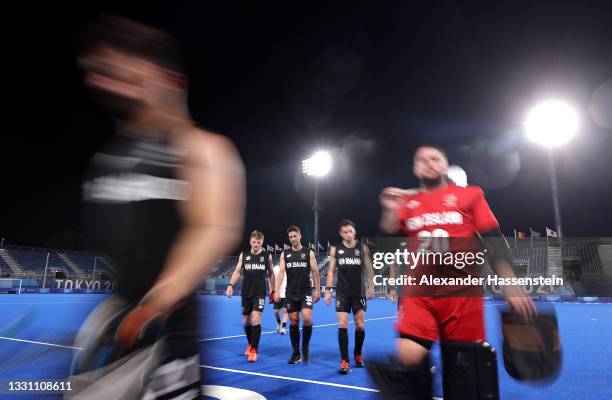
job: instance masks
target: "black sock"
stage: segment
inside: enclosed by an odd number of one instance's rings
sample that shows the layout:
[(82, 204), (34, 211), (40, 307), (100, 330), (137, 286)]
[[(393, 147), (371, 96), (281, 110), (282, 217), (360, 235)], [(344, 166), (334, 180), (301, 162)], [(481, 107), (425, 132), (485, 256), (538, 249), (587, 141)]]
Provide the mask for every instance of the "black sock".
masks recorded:
[(302, 349), (303, 353), (308, 353), (309, 348), (309, 344), (312, 333), (312, 325), (303, 325), (303, 330)]
[(276, 319), (278, 324), (282, 323), (281, 322), (280, 316), (278, 315), (276, 315)]
[(341, 357), (342, 361), (343, 360), (349, 361), (348, 348), (348, 333), (347, 328), (339, 328), (338, 331), (338, 339)]
[(365, 330), (363, 329), (356, 329), (355, 332), (355, 341), (354, 354), (357, 355), (361, 355), (362, 353), (362, 349), (365, 337)]
[(292, 347), (294, 353), (300, 353), (299, 349), (300, 335), (299, 327), (291, 325), (290, 328), (290, 336)]
[(283, 322), (282, 325), (283, 328), (286, 328), (287, 323), (285, 322)]
[(247, 324), (244, 328), (248, 342), (249, 345), (252, 344), (252, 331), (250, 323), (248, 326)]
[(258, 349), (261, 333), (261, 325), (255, 325), (251, 327), (252, 335), (252, 347), (256, 350)]

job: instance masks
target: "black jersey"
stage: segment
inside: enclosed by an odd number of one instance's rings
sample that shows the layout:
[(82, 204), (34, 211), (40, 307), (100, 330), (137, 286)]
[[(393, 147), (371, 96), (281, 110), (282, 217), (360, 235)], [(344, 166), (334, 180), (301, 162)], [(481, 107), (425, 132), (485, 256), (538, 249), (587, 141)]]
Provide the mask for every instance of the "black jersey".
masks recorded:
[(298, 251), (292, 249), (284, 251), (283, 255), (284, 257), (287, 279), (286, 296), (295, 295), (312, 294), (312, 290), (310, 276), (310, 258), (311, 250), (303, 246), (302, 249)]
[(242, 297), (251, 297), (259, 295), (265, 297), (266, 293), (266, 280), (269, 255), (267, 252), (262, 250), (259, 254), (253, 254), (250, 250), (242, 252), (242, 271), (243, 275), (242, 292)]
[(337, 280), (336, 289), (337, 297), (343, 297), (347, 296), (362, 297), (365, 295), (365, 288), (363, 276), (362, 247), (358, 241), (353, 248), (345, 247), (341, 241), (336, 247), (336, 258)]
[(98, 250), (107, 254), (118, 271), (118, 292), (131, 300), (138, 300), (151, 288), (164, 266), (170, 247), (174, 241), (181, 224), (177, 209), (177, 202), (187, 200), (190, 192), (190, 183), (176, 178), (177, 169), (183, 164), (183, 155), (167, 143), (118, 135), (102, 151), (94, 155), (89, 173), (83, 185), (84, 216), (87, 226), (88, 237), (92, 239)]

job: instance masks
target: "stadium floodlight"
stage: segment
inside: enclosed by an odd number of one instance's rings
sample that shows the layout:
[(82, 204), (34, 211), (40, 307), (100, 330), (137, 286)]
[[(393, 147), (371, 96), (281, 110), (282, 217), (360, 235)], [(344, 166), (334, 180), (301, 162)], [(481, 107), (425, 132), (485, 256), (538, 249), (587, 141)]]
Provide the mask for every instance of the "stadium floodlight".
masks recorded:
[(534, 142), (544, 146), (548, 149), (549, 172), (555, 221), (558, 237), (563, 238), (562, 230), (560, 206), (558, 191), (558, 185), (554, 161), (553, 148), (558, 147), (568, 142), (576, 133), (578, 129), (578, 116), (576, 112), (569, 104), (556, 100), (549, 100), (539, 104), (530, 111), (524, 124), (526, 134), (528, 139)]
[(302, 167), (303, 173), (307, 176), (311, 176), (315, 178), (314, 187), (314, 202), (313, 206), (314, 218), (314, 245), (316, 254), (319, 254), (319, 240), (318, 236), (319, 220), (319, 213), (320, 207), (318, 197), (318, 182), (320, 178), (325, 176), (330, 172), (332, 165), (332, 159), (331, 155), (328, 151), (320, 150), (308, 159), (304, 160), (302, 163)]
[(318, 151), (311, 157), (307, 159), (302, 162), (303, 173), (308, 176), (322, 177), (328, 174), (331, 169), (332, 161), (330, 153), (326, 151)]
[(532, 141), (548, 147), (555, 147), (566, 143), (574, 136), (577, 131), (578, 125), (578, 117), (576, 112), (569, 104), (556, 100), (548, 100), (534, 107), (529, 113), (525, 122), (525, 128), (528, 139)]

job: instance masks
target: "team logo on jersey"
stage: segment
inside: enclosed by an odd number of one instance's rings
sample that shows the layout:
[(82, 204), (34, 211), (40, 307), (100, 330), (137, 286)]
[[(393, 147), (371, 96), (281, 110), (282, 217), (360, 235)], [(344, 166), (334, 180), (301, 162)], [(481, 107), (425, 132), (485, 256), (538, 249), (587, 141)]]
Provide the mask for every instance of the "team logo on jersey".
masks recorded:
[(420, 206), (420, 202), (419, 202), (415, 200), (412, 200), (407, 203), (406, 202), (406, 207), (412, 209), (414, 209)]
[(355, 256), (360, 256), (360, 252), (359, 249), (356, 249), (355, 252)]
[(458, 200), (456, 196), (452, 194), (450, 194), (444, 197), (443, 204), (444, 206), (452, 208), (453, 207), (457, 207), (457, 200)]
[(289, 258), (291, 257), (291, 254), (288, 254), (284, 257)]
[(305, 254), (301, 254), (301, 258), (303, 259), (307, 256)]
[(260, 258), (260, 262), (263, 262), (264, 261), (264, 257), (262, 255)]
[(339, 251), (338, 249), (338, 254), (344, 254), (344, 250), (340, 249)]
[(250, 260), (250, 256), (247, 256), (246, 259), (248, 262)]

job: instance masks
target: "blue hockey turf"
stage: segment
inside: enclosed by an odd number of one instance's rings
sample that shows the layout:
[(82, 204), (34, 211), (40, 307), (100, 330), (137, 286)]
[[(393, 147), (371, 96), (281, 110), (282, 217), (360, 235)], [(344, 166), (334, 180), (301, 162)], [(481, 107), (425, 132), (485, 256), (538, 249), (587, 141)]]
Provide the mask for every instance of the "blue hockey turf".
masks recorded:
[[(243, 354), (246, 344), (241, 321), (239, 296), (231, 299), (220, 296), (199, 296), (200, 301), (207, 305), (199, 317), (202, 328), (201, 355), (202, 370), (207, 384), (245, 389), (263, 395), (258, 400), (334, 398), (375, 399), (376, 395), (365, 370), (354, 368), (348, 376), (337, 375), (339, 361), (336, 318), (333, 306), (326, 306), (322, 300), (316, 304), (314, 312), (314, 329), (311, 344), (311, 361), (309, 365), (287, 365), (290, 354), (289, 335), (281, 336), (274, 331), (276, 325), (271, 306), (267, 304), (262, 321), (262, 335), (258, 362), (250, 365)], [(72, 341), (80, 325), (92, 309), (103, 299), (103, 295), (36, 294), (31, 295), (0, 295), (0, 382), (5, 385), (10, 379), (62, 379), (66, 377), (72, 355)], [(564, 352), (563, 370), (557, 380), (548, 386), (540, 386), (521, 384), (509, 377), (499, 360), (501, 398), (506, 400), (517, 399), (600, 400), (609, 399), (612, 392), (612, 348), (608, 344), (612, 334), (612, 304), (558, 303), (554, 305), (557, 310)], [(381, 358), (393, 351), (395, 305), (383, 299), (369, 301), (368, 307), (364, 359)], [(500, 350), (501, 344), (498, 311), (499, 304), (488, 302), (486, 306), (486, 319), (489, 342)], [(435, 396), (442, 397), (439, 372), (441, 367), (436, 346), (433, 357), (438, 371), (435, 377)], [(44, 395), (17, 396), (8, 395), (1, 397), (49, 399), (60, 396)], [(352, 355), (353, 327), (349, 327), (350, 351)]]

